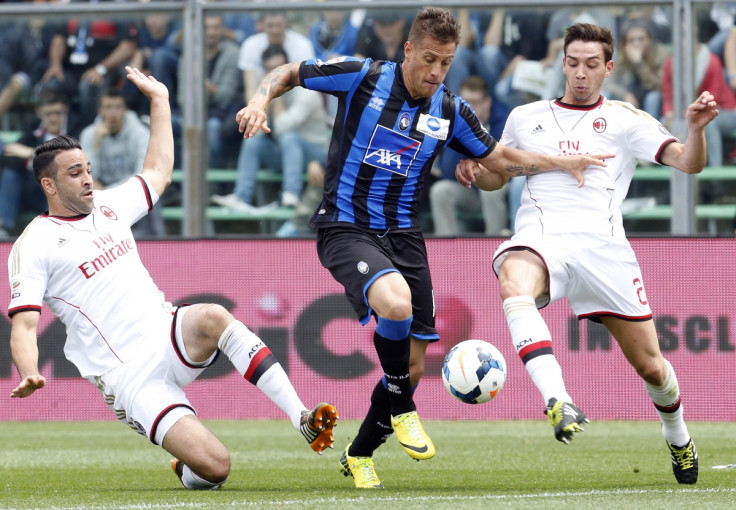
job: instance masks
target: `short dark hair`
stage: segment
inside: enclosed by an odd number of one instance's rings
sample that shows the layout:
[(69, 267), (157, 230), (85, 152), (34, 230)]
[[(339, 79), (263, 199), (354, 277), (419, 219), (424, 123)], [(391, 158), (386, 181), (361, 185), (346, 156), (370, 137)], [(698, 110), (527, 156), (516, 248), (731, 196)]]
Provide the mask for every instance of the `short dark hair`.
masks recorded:
[(460, 37), (460, 26), (456, 19), (448, 10), (437, 7), (429, 7), (419, 11), (415, 17), (410, 30), (408, 39), (413, 44), (417, 44), (426, 37), (430, 37), (444, 43), (452, 42), (458, 45)]
[(274, 56), (283, 56), (288, 63), (288, 55), (282, 44), (271, 44), (264, 50), (261, 56), (261, 61), (264, 62)]
[(615, 39), (610, 29), (608, 28), (586, 23), (578, 23), (567, 28), (564, 40), (564, 55), (567, 56), (567, 48), (569, 44), (575, 41), (590, 42), (597, 42), (601, 44), (606, 62), (612, 61), (615, 43)]
[(68, 101), (65, 95), (59, 91), (54, 89), (42, 89), (37, 95), (35, 100), (35, 104), (37, 107), (44, 106), (51, 104), (62, 103), (68, 105)]
[(61, 135), (42, 143), (35, 148), (33, 159), (33, 170), (36, 181), (40, 184), (43, 177), (47, 177), (56, 178), (55, 158), (59, 153), (75, 149), (82, 149), (81, 145), (77, 139), (71, 136), (65, 135)]
[(98, 104), (101, 105), (104, 98), (121, 98), (127, 107), (127, 100), (125, 95), (120, 88), (116, 87), (107, 87), (100, 96)]
[(477, 75), (470, 75), (462, 81), (459, 87), (460, 90), (465, 89), (476, 92), (482, 92), (486, 96), (490, 95), (487, 82), (481, 77)]

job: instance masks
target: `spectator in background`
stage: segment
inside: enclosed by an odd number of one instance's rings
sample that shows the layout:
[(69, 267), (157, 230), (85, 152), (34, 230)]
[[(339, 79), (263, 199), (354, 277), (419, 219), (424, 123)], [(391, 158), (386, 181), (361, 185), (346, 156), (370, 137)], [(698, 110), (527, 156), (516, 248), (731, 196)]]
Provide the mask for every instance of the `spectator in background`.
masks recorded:
[(69, 97), (71, 101), (72, 114), (78, 115), (78, 121), (82, 126), (91, 123), (95, 118), (97, 101), (101, 91), (110, 86), (117, 84), (121, 77), (121, 67), (132, 58), (137, 46), (137, 27), (133, 22), (117, 21), (112, 17), (101, 17), (93, 20), (82, 18), (72, 18), (67, 21), (63, 29), (53, 39), (49, 54), (49, 68), (45, 74), (43, 87), (57, 89)]
[(527, 97), (523, 93), (512, 88), (513, 76), (520, 61), (540, 61), (546, 66), (549, 46), (548, 31), (550, 16), (550, 10), (543, 8), (515, 9), (495, 8), (483, 39), (482, 58), (482, 69), (478, 72), (493, 88), (492, 97), (510, 109), (527, 101)]
[(0, 237), (5, 237), (15, 229), (17, 216), (20, 212), (29, 211), (36, 213), (43, 213), (47, 207), (45, 196), (35, 180), (32, 168), (33, 152), (36, 146), (57, 136), (74, 132), (69, 130), (68, 119), (68, 105), (65, 99), (57, 93), (47, 90), (40, 93), (36, 103), (35, 111), (41, 123), (23, 134), (16, 143), (8, 143), (1, 149), (0, 158)]
[[(211, 201), (237, 211), (253, 211), (252, 204), (258, 171), (265, 167), (281, 172), (283, 176), (281, 206), (294, 207), (298, 205), (304, 182), (304, 174), (307, 164), (313, 160), (324, 161), (330, 136), (327, 118), (322, 97), (318, 92), (299, 87), (288, 94), (271, 101), (268, 112), (271, 123), (271, 133), (259, 132), (257, 136), (242, 140), (237, 166), (237, 177), (234, 193), (226, 196), (214, 195)], [(288, 57), (284, 48), (279, 45), (271, 45), (262, 54), (263, 67), (267, 73), (288, 62)]]
[(321, 19), (312, 26), (308, 37), (312, 44), (316, 57), (324, 61), (341, 56), (353, 56), (359, 28), (353, 21), (352, 11), (344, 10), (323, 10)]
[[(336, 57), (353, 55), (360, 27), (366, 13), (362, 10), (353, 11), (343, 10), (323, 10), (321, 19), (312, 26), (308, 37), (312, 43), (317, 58), (326, 61)], [(331, 120), (337, 114), (337, 99), (333, 96), (328, 96), (324, 98), (328, 116)]]
[[(130, 60), (129, 66), (140, 69), (146, 75), (153, 75), (168, 88), (172, 98), (176, 97), (177, 87), (177, 70), (181, 53), (180, 36), (180, 23), (174, 19), (171, 14), (154, 13), (145, 15), (141, 28), (138, 30), (137, 47)], [(141, 114), (147, 113), (149, 102), (142, 98), (137, 88), (132, 82), (125, 80), (122, 86), (127, 103), (131, 109)]]
[[(452, 149), (445, 147), (439, 157), (439, 168), (441, 172), (441, 178), (431, 186), (429, 193), (432, 216), (435, 234), (443, 236), (455, 236), (469, 230), (462, 228), (458, 215), (458, 211), (475, 212), (482, 211), (486, 235), (495, 236), (509, 234), (509, 215), (506, 196), (508, 191), (508, 185), (494, 191), (481, 191), (476, 188), (468, 188), (459, 183), (455, 177), (456, 166), (463, 157)], [(503, 122), (494, 125), (492, 117), (492, 99), (488, 91), (488, 84), (478, 76), (469, 76), (460, 85), (459, 94), (471, 107), (484, 127), (494, 139), (499, 139), (503, 131)], [(504, 119), (509, 114), (507, 110)]]
[(378, 10), (369, 12), (358, 34), (353, 55), (359, 58), (370, 58), (374, 60), (384, 60), (399, 61), (404, 60), (404, 43), (407, 39), (409, 30), (408, 13), (404, 11), (394, 10)]
[(613, 74), (606, 84), (607, 93), (609, 98), (627, 101), (637, 108), (645, 111), (656, 118), (660, 118), (662, 111), (662, 76), (664, 64), (670, 53), (667, 47), (656, 39), (655, 28), (651, 20), (644, 18), (635, 18), (624, 21), (619, 40), (618, 57), (613, 70)]
[[(95, 189), (103, 189), (113, 187), (126, 181), (132, 176), (142, 172), (149, 138), (149, 129), (141, 121), (136, 113), (128, 109), (124, 97), (119, 89), (109, 88), (102, 95), (98, 103), (98, 116), (94, 122), (82, 130), (79, 140), (91, 166)], [(136, 235), (147, 236), (161, 236), (165, 234), (165, 227), (158, 203), (148, 215), (143, 217), (135, 226), (133, 230)]]
[[(514, 107), (532, 100), (557, 98), (562, 96), (565, 92), (565, 83), (563, 77), (562, 68), (564, 37), (568, 27), (577, 23), (589, 23), (611, 28), (615, 33), (616, 17), (605, 7), (574, 6), (554, 10), (549, 19), (546, 36), (548, 41), (545, 58), (541, 59), (538, 67), (532, 67), (531, 81), (539, 80), (539, 74), (543, 74), (541, 87), (536, 85), (527, 90), (517, 83), (517, 78), (516, 74), (520, 71), (519, 67), (524, 67), (527, 73), (521, 73), (529, 76), (529, 68), (518, 64), (510, 83), (511, 87), (497, 92), (498, 96), (510, 107)], [(532, 97), (526, 96), (518, 92), (529, 92)]]
[(631, 5), (626, 7), (624, 16), (621, 18), (627, 20), (639, 18), (644, 18), (649, 20), (653, 24), (655, 32), (655, 37), (657, 41), (667, 44), (671, 43), (672, 39), (672, 15), (670, 11), (666, 11), (661, 5), (648, 6), (644, 5)]
[(710, 51), (718, 56), (721, 60), (725, 60), (725, 47), (729, 38), (732, 37), (733, 27), (736, 21), (736, 3), (731, 1), (726, 2), (715, 2), (711, 5), (710, 14), (710, 20), (716, 27), (715, 33), (708, 38), (707, 43)]
[(276, 237), (283, 238), (314, 235), (315, 231), (309, 227), (309, 222), (314, 213), (321, 203), (323, 197), (325, 169), (326, 161), (321, 161), (313, 160), (307, 164), (307, 183), (296, 207), (294, 217), (283, 224), (276, 233)]
[[(705, 127), (705, 133), (707, 144), (707, 166), (723, 166), (724, 152), (723, 134), (731, 132), (736, 129), (736, 96), (726, 82), (721, 61), (708, 47), (702, 40), (696, 23), (693, 29), (696, 40), (694, 47), (695, 58), (694, 65), (695, 74), (694, 79), (697, 94), (707, 91), (715, 96), (719, 112), (718, 116)], [(673, 87), (673, 59), (671, 55), (665, 62), (663, 70), (662, 86), (663, 96), (663, 113), (662, 122), (667, 129), (672, 129), (674, 120)]]
[[(232, 118), (239, 109), (242, 96), (242, 77), (237, 65), (239, 54), (239, 48), (233, 41), (226, 39), (223, 18), (220, 13), (204, 16), (206, 73), (205, 86), (207, 101), (206, 128), (207, 128), (208, 164), (209, 168), (221, 168), (224, 164), (226, 159), (226, 147), (237, 147), (242, 138), (232, 124)], [(183, 87), (178, 92), (178, 106), (183, 109), (185, 100)], [(179, 67), (179, 80), (183, 80), (183, 61)]]
[(723, 55), (723, 62), (727, 83), (731, 90), (736, 93), (736, 26), (734, 26), (729, 30), (727, 38), (724, 44)]
[(452, 65), (445, 79), (446, 88), (457, 94), (464, 79), (474, 74), (485, 78), (490, 87), (489, 94), (492, 94), (492, 88), (497, 80), (497, 71), (493, 69), (485, 69), (483, 58), (483, 36), (489, 25), (492, 11), (488, 9), (472, 10), (465, 8), (460, 8), (456, 15), (461, 27), (461, 36)]
[[(49, 53), (54, 36), (58, 33), (59, 27), (43, 16), (32, 16), (25, 20), (20, 20), (0, 30), (0, 116), (13, 107), (20, 99), (30, 99), (35, 89), (49, 67)], [(51, 3), (44, 0), (34, 0), (33, 3)]]
[(238, 66), (243, 73), (244, 97), (246, 103), (255, 92), (255, 88), (264, 74), (263, 64), (261, 58), (264, 52), (269, 46), (278, 45), (282, 46), (288, 57), (288, 61), (308, 60), (315, 57), (314, 48), (308, 38), (288, 28), (288, 19), (284, 13), (272, 11), (267, 11), (261, 17), (257, 25), (259, 32), (247, 38), (240, 47)]
[[(239, 46), (245, 41), (245, 39), (256, 33), (256, 22), (252, 12), (234, 11), (232, 12), (221, 12), (224, 25), (224, 37), (234, 42)], [(242, 2), (242, 0), (214, 0), (218, 2), (228, 2), (235, 3)]]

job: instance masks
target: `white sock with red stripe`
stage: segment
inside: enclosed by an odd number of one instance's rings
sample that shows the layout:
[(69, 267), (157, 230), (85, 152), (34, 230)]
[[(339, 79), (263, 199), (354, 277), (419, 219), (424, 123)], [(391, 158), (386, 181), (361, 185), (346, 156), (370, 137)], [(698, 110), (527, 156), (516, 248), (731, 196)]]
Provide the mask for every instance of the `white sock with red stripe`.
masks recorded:
[(660, 386), (653, 386), (644, 381), (646, 389), (656, 408), (662, 423), (662, 433), (666, 440), (677, 446), (684, 446), (688, 443), (690, 436), (683, 417), (683, 410), (680, 399), (679, 385), (674, 370), (669, 361), (665, 360), (666, 368), (667, 372), (664, 383)]
[(532, 380), (542, 395), (546, 406), (550, 397), (562, 401), (572, 403), (572, 399), (566, 390), (560, 366), (553, 354), (552, 347), (551, 335), (547, 326), (536, 306), (534, 298), (530, 296), (518, 296), (505, 299), (503, 303), (504, 310), (514, 346)]
[(224, 330), (218, 342), (218, 347), (231, 361), (240, 374), (248, 381), (257, 387), (288, 415), (295, 428), (299, 427), (302, 410), (306, 409), (298, 396), (287, 375), (276, 358), (262, 340), (247, 328), (242, 322), (235, 320)]
[(226, 480), (218, 483), (208, 481), (200, 477), (195, 473), (185, 464), (182, 469), (181, 481), (185, 488), (199, 490), (210, 490), (219, 489), (224, 484)]

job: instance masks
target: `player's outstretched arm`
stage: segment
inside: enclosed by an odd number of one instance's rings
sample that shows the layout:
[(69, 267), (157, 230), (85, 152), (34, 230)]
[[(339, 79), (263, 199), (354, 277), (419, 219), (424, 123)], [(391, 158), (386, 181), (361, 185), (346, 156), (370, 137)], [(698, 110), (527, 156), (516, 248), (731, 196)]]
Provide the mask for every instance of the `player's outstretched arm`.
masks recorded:
[(174, 161), (174, 145), (171, 112), (169, 101), (169, 92), (166, 86), (151, 76), (146, 76), (138, 69), (126, 66), (127, 78), (136, 85), (139, 89), (150, 101), (150, 138), (144, 162), (143, 172), (150, 181), (155, 192), (160, 196), (171, 183)]
[(662, 162), (666, 165), (670, 166), (689, 174), (696, 174), (702, 172), (707, 160), (707, 154), (705, 132), (705, 128), (719, 113), (714, 96), (707, 91), (703, 91), (694, 102), (689, 105), (686, 114), (688, 130), (687, 138), (684, 144), (680, 143), (672, 143), (667, 146), (662, 156)]
[(236, 114), (237, 127), (245, 139), (254, 136), (260, 129), (269, 134), (271, 131), (267, 123), (266, 109), (271, 100), (284, 94), (299, 84), (299, 79), (298, 75), (300, 62), (283, 64), (267, 74), (261, 82), (256, 93), (249, 101), (247, 105)]
[(38, 364), (37, 329), (41, 312), (31, 311), (15, 313), (12, 318), (10, 340), (10, 348), (13, 361), (19, 373), (21, 380), (19, 384), (11, 393), (11, 398), (23, 398), (28, 396), (45, 385), (45, 378), (39, 373)]
[[(459, 176), (456, 170), (456, 176), (459, 182), (467, 187), (476, 184), (480, 189), (491, 191), (499, 188), (508, 178), (518, 176), (530, 176), (545, 172), (562, 170), (572, 175), (577, 179), (579, 188), (583, 186), (584, 182), (583, 171), (589, 166), (606, 166), (605, 160), (614, 157), (614, 154), (557, 156), (525, 151), (502, 145), (497, 144), (494, 150), (484, 158), (478, 161), (481, 165), (467, 167)], [(504, 180), (492, 174), (499, 174), (505, 178)]]
[(479, 188), (487, 191), (491, 191), (499, 189), (504, 186), (510, 177), (504, 173), (496, 171), (491, 171), (476, 161), (471, 159), (466, 159), (459, 162), (456, 167), (455, 172), (456, 179), (462, 184), (469, 188), (474, 184)]

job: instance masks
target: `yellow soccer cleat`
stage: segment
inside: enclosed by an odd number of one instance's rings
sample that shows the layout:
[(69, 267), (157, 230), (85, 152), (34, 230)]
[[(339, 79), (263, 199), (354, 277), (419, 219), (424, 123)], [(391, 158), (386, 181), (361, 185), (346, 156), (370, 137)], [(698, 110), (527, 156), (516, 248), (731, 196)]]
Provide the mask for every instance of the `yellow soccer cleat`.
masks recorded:
[(698, 476), (698, 453), (691, 438), (685, 446), (680, 447), (667, 442), (668, 447), (670, 451), (674, 474), (679, 484), (693, 484), (697, 482)]
[(567, 444), (572, 440), (575, 433), (584, 431), (583, 424), (590, 422), (582, 411), (577, 407), (571, 403), (564, 402), (551, 398), (548, 402), (545, 413), (548, 418), (549, 422), (554, 428), (555, 437), (560, 441)]
[(340, 459), (341, 472), (345, 476), (353, 476), (355, 487), (362, 489), (378, 489), (383, 487), (375, 471), (373, 462), (371, 457), (352, 457), (347, 454), (352, 442), (344, 450)]
[(418, 417), (416, 411), (412, 411), (391, 417), (391, 423), (397, 438), (400, 444), (404, 449), (408, 455), (417, 460), (424, 460), (432, 458), (435, 454), (435, 449), (433, 443), (424, 430)]

